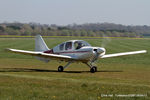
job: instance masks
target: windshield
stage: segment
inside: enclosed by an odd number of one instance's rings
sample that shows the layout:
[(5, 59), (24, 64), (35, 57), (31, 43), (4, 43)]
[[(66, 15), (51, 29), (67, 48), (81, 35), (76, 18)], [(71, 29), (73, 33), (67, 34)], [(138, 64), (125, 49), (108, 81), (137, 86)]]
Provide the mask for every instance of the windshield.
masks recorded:
[(74, 42), (74, 45), (75, 49), (80, 49), (82, 47), (87, 46), (91, 46), (91, 45), (84, 41), (78, 41)]

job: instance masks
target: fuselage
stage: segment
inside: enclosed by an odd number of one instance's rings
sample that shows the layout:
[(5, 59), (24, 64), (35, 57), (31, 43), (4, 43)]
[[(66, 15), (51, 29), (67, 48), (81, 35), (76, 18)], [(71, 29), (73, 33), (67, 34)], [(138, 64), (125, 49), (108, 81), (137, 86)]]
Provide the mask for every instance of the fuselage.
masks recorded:
[(44, 52), (44, 53), (48, 53), (62, 55), (71, 56), (72, 58), (87, 62), (89, 61), (93, 61), (94, 63), (95, 59), (96, 61), (98, 57), (104, 55), (105, 53), (105, 49), (101, 47), (92, 47), (91, 45), (84, 41), (80, 40), (71, 40), (69, 41), (68, 41), (58, 45), (50, 50)]

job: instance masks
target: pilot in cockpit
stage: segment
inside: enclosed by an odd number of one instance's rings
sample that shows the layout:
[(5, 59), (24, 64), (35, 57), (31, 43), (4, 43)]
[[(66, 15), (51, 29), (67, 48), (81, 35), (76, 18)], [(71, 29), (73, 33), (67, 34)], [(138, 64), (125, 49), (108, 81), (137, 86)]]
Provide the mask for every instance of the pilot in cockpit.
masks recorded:
[(76, 49), (80, 49), (82, 47), (82, 43), (80, 42), (78, 42), (78, 47), (77, 45)]
[(82, 43), (78, 43), (78, 45), (76, 49), (80, 49), (82, 47)]

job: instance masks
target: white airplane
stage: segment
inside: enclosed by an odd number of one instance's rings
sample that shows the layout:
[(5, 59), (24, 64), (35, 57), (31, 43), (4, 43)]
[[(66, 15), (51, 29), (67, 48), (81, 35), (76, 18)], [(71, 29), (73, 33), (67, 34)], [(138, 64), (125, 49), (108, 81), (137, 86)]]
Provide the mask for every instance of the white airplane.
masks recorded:
[(94, 64), (93, 63), (100, 58), (100, 59), (103, 58), (115, 57), (119, 56), (130, 55), (142, 53), (146, 53), (148, 51), (144, 50), (138, 51), (127, 52), (111, 54), (105, 54), (106, 52), (105, 48), (101, 47), (93, 47), (89, 44), (86, 42), (82, 40), (72, 40), (64, 42), (58, 45), (51, 49), (48, 48), (43, 39), (40, 35), (37, 35), (35, 39), (35, 51), (29, 51), (13, 49), (8, 48), (7, 51), (10, 51), (16, 53), (28, 55), (34, 56), (39, 60), (46, 61), (44, 62), (49, 62), (51, 60), (57, 60), (69, 62), (63, 67), (64, 66), (59, 66), (58, 69), (59, 72), (63, 72), (64, 69), (69, 65), (74, 62), (81, 62), (85, 64), (90, 67), (90, 72), (94, 73), (95, 72), (97, 71), (97, 67), (92, 65)]

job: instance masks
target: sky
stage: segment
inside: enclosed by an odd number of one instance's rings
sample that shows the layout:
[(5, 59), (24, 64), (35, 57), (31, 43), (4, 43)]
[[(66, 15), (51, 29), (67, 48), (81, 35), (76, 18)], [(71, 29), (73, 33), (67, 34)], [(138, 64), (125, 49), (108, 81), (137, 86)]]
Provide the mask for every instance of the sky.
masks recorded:
[(105, 22), (112, 23), (127, 25), (149, 25), (150, 27), (150, 0), (0, 0), (0, 23), (5, 22), (20, 22), (25, 23), (34, 22), (44, 24), (49, 24), (66, 25), (76, 23), (76, 24), (93, 23), (101, 23)]

